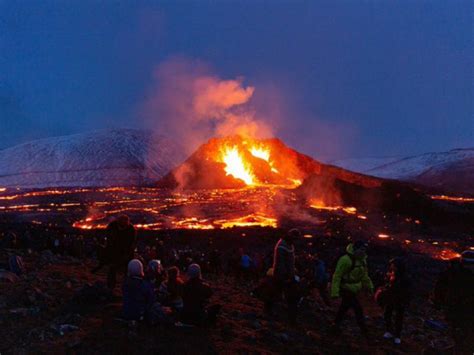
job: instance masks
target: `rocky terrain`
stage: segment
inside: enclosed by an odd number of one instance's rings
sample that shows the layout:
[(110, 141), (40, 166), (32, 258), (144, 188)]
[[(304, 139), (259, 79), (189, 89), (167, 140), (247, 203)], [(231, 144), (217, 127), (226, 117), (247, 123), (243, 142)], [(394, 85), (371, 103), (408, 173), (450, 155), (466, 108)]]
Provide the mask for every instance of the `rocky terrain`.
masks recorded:
[[(300, 306), (297, 326), (287, 324), (284, 304), (279, 304), (273, 317), (264, 316), (262, 302), (251, 295), (259, 277), (242, 280), (229, 271), (218, 275), (207, 272), (204, 276), (215, 290), (211, 303), (220, 303), (223, 307), (216, 326), (208, 328), (165, 326), (150, 327), (144, 324), (134, 324), (120, 320), (121, 294), (118, 287), (113, 295), (104, 288), (105, 270), (93, 275), (90, 271), (97, 263), (88, 245), (95, 238), (100, 237), (100, 231), (82, 232), (86, 240), (86, 246), (82, 257), (72, 256), (68, 252), (54, 253), (48, 249), (28, 252), (23, 249), (1, 249), (0, 261), (4, 261), (8, 255), (22, 254), (28, 272), (14, 283), (4, 280), (0, 284), (0, 336), (3, 340), (0, 345), (1, 353), (134, 353), (152, 352), (196, 354), (241, 353), (343, 354), (352, 353), (393, 354), (418, 353), (430, 349), (447, 354), (453, 344), (448, 327), (441, 312), (429, 302), (429, 295), (437, 274), (446, 267), (445, 262), (433, 259), (427, 254), (407, 253), (402, 244), (391, 242), (373, 240), (369, 252), (371, 276), (376, 284), (380, 282), (389, 258), (400, 255), (407, 255), (416, 295), (407, 314), (402, 345), (397, 347), (382, 338), (384, 329), (381, 309), (367, 296), (363, 298), (372, 339), (370, 343), (363, 340), (352, 316), (345, 323), (343, 336), (330, 335), (329, 327), (337, 309), (337, 300), (327, 309), (318, 296), (309, 290)], [(252, 252), (271, 253), (272, 247), (283, 230), (252, 228), (223, 231), (196, 231), (140, 232), (139, 239), (144, 243), (152, 243), (157, 238), (163, 241), (166, 249), (180, 249), (189, 248), (207, 253), (211, 247), (222, 250), (223, 261), (239, 248)], [(347, 243), (346, 232), (339, 233), (340, 225), (329, 227), (310, 238), (302, 238), (296, 245), (300, 269), (303, 274), (305, 256), (317, 250), (331, 268)], [(45, 235), (45, 231), (31, 225), (31, 235)], [(49, 239), (66, 231), (53, 229), (47, 232)]]

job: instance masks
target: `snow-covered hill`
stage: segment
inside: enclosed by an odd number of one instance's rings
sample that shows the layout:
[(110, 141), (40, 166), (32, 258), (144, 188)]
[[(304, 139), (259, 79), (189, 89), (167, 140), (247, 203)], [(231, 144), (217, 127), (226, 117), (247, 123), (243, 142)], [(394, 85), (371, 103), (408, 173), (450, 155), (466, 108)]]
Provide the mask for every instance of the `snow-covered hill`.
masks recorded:
[(115, 129), (36, 140), (9, 148), (0, 151), (0, 187), (19, 187), (32, 188), (70, 186), (92, 186), (135, 185), (149, 183), (157, 180), (178, 164), (184, 159), (183, 149), (173, 140), (149, 131), (129, 129)]
[(447, 152), (433, 153), (428, 153), (420, 155), (403, 158), (371, 158), (336, 160), (330, 163), (344, 168), (373, 176), (416, 182), (427, 186), (460, 193), (474, 193), (474, 148), (468, 148), (466, 149), (455, 149)]

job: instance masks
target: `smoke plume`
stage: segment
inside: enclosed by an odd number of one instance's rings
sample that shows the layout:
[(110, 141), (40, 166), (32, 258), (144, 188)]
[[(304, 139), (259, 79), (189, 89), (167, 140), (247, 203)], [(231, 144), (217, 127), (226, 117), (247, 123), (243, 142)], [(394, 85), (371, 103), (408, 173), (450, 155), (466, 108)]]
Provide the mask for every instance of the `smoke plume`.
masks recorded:
[(241, 135), (255, 137), (266, 137), (271, 136), (271, 128), (261, 119), (257, 118), (256, 112), (252, 107), (251, 101), (256, 88), (244, 84), (243, 78), (223, 79), (212, 73), (209, 67), (198, 61), (192, 61), (184, 59), (173, 58), (159, 65), (154, 72), (154, 83), (151, 89), (147, 100), (141, 110), (147, 126), (181, 141), (190, 152), (207, 139), (213, 136)]

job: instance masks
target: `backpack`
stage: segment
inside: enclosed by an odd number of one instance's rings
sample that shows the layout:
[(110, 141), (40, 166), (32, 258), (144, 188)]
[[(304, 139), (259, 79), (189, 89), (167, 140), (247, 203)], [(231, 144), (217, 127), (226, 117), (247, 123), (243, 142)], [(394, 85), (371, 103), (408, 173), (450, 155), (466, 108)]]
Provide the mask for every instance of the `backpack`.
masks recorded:
[(14, 255), (9, 257), (8, 262), (9, 270), (19, 276), (25, 273), (26, 271), (22, 258), (19, 256)]

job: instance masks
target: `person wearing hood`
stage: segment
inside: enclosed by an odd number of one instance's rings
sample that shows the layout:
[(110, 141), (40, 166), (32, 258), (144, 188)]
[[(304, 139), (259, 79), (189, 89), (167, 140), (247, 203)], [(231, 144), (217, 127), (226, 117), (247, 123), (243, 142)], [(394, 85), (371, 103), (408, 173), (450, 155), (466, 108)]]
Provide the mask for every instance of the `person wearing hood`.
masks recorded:
[[(294, 241), (301, 236), (301, 232), (297, 229), (291, 229), (287, 234), (278, 241), (274, 248), (273, 269), (273, 278), (276, 288), (280, 294), (283, 293), (287, 302), (288, 310), (288, 316), (290, 323), (295, 323), (297, 316), (297, 306), (298, 302), (297, 287), (295, 278), (296, 274), (295, 269), (295, 252)], [(271, 312), (272, 305), (267, 303), (266, 307), (268, 312)]]
[(187, 270), (187, 275), (188, 279), (183, 286), (183, 293), (182, 297), (183, 301), (183, 307), (181, 315), (181, 320), (185, 323), (196, 325), (203, 325), (207, 323), (214, 323), (219, 309), (214, 306), (207, 309), (206, 305), (213, 292), (210, 286), (201, 279), (201, 269), (198, 264), (192, 263)]
[[(402, 258), (395, 258), (389, 261), (389, 270), (387, 274), (387, 281), (383, 292), (385, 293), (384, 309), (384, 318), (386, 327), (386, 331), (384, 335), (384, 339), (389, 339), (394, 338), (394, 343), (397, 345), (401, 344), (401, 334), (405, 310), (410, 300), (411, 288), (411, 284), (406, 271), (406, 264)], [(393, 327), (392, 316), (395, 312), (395, 328)]]
[(139, 259), (133, 259), (128, 264), (127, 278), (125, 279), (122, 290), (123, 290), (123, 307), (122, 314), (125, 319), (130, 320), (143, 320), (151, 310), (156, 300), (154, 290), (152, 284), (144, 279), (143, 265)]
[(358, 298), (358, 295), (363, 288), (367, 289), (372, 294), (374, 288), (371, 280), (368, 275), (367, 260), (366, 252), (367, 248), (367, 244), (362, 241), (357, 241), (348, 245), (346, 249), (346, 254), (340, 257), (337, 263), (335, 271), (333, 275), (331, 289), (331, 297), (336, 298), (341, 298), (341, 303), (335, 319), (335, 323), (333, 328), (335, 333), (340, 333), (340, 326), (348, 310), (353, 309), (358, 324), (364, 336), (367, 336), (367, 329), (365, 324), (363, 310)]

